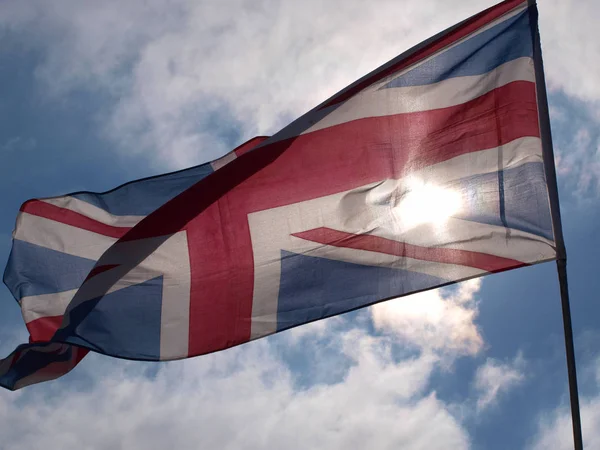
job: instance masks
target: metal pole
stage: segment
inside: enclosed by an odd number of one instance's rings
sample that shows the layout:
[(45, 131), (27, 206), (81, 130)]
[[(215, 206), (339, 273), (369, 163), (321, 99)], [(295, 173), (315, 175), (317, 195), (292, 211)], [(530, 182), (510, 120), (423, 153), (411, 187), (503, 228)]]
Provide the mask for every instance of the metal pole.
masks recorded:
[(535, 0), (528, 0), (530, 21), (533, 41), (533, 57), (535, 70), (538, 107), (543, 156), (550, 203), (557, 257), (557, 266), (560, 289), (568, 375), (574, 444), (575, 450), (583, 450), (583, 444), (578, 391), (571, 316), (566, 266), (567, 260), (561, 222), (558, 191), (554, 160), (552, 140), (545, 82), (538, 25), (538, 12)]
[(570, 395), (570, 402), (573, 428), (574, 446), (575, 450), (583, 450), (583, 445), (581, 424), (576, 369), (573, 337), (568, 287), (566, 265), (566, 259), (559, 259), (557, 262), (558, 273), (560, 286), (562, 310), (564, 332), (567, 364)]

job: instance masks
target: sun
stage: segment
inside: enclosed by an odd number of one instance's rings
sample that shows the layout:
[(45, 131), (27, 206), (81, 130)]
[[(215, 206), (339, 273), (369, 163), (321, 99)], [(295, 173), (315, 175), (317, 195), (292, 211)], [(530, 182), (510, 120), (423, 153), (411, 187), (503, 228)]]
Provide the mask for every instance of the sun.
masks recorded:
[(394, 209), (394, 213), (401, 222), (404, 228), (410, 229), (423, 224), (431, 224), (437, 226), (441, 226), (450, 218), (458, 213), (462, 208), (463, 205), (461, 193), (453, 189), (430, 183), (426, 183), (418, 179), (411, 179), (406, 184), (406, 189), (401, 196), (397, 205)]

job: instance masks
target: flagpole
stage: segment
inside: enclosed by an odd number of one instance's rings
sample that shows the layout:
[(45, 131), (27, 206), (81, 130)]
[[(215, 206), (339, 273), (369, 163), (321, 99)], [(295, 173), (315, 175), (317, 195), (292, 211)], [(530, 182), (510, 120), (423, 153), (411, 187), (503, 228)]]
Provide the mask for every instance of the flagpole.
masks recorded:
[(531, 28), (532, 26), (534, 61), (539, 117), (543, 156), (550, 203), (557, 257), (557, 269), (560, 287), (562, 312), (569, 386), (574, 445), (574, 450), (583, 450), (583, 445), (575, 357), (567, 275), (567, 258), (562, 228), (556, 173), (555, 167), (547, 97), (538, 26), (538, 12), (535, 0), (528, 0)]
[(566, 265), (566, 258), (557, 260), (557, 264), (560, 286), (562, 309), (564, 331), (568, 373), (572, 422), (573, 427), (574, 445), (575, 450), (583, 450), (581, 423), (576, 370), (574, 347), (568, 287)]

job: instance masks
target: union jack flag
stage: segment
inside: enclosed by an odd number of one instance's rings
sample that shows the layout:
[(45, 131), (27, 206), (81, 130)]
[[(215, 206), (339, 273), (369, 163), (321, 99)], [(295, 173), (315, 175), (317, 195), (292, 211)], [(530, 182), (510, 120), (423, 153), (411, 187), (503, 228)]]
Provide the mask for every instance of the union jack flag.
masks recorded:
[(116, 357), (143, 360), (172, 360), (213, 352), (303, 324), (389, 299), (524, 265), (556, 259), (557, 249), (546, 173), (553, 162), (543, 152), (538, 93), (541, 66), (535, 64), (536, 5), (520, 0), (508, 0), (476, 15), (406, 52), (332, 97), (273, 136), (255, 138), (215, 162), (166, 175), (135, 181), (104, 193), (79, 192), (60, 197), (30, 200), (21, 207), (4, 281), (20, 304), (32, 339), (0, 362), (0, 384), (10, 390), (57, 377), (71, 370), (89, 350)]

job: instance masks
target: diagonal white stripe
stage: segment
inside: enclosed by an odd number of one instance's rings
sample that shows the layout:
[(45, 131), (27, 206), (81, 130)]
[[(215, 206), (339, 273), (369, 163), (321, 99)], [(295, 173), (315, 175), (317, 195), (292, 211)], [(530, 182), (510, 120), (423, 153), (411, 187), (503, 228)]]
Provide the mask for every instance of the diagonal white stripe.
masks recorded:
[[(67, 309), (72, 309), (85, 302), (115, 291), (139, 284), (162, 275), (163, 290), (162, 295), (160, 341), (160, 360), (183, 358), (188, 356), (189, 331), (189, 310), (191, 282), (191, 275), (186, 231), (182, 231), (167, 237), (159, 237), (126, 242), (120, 242), (110, 248), (98, 262), (98, 266), (115, 265), (117, 266), (100, 273), (89, 279), (80, 287), (75, 296), (69, 304)], [(68, 315), (64, 319), (68, 321)]]
[(71, 196), (64, 196), (60, 197), (41, 199), (40, 200), (58, 207), (66, 209), (79, 213), (104, 224), (119, 227), (133, 227), (146, 216), (119, 216), (111, 214), (104, 210), (94, 205)]
[(523, 3), (494, 20), (455, 42), (442, 48), (431, 55), (401, 70), (390, 75), (367, 88), (368, 89), (377, 89), (387, 83), (391, 80), (408, 72), (437, 57), (441, 54), (455, 47), (484, 32), (505, 21), (522, 13), (528, 6), (525, 0)]
[(535, 82), (535, 76), (532, 59), (527, 57), (522, 57), (504, 64), (483, 75), (467, 76), (451, 78), (437, 83), (421, 86), (416, 86), (393, 88), (378, 90), (370, 88), (352, 97), (314, 125), (301, 134), (304, 134), (355, 120), (371, 117), (380, 117), (404, 113), (408, 113), (438, 109), (462, 104), (467, 102), (514, 81), (524, 81)]
[(69, 303), (73, 298), (78, 289), (74, 289), (67, 291), (33, 296), (23, 297), (20, 302), (23, 316), (25, 323), (44, 317), (60, 316), (63, 315)]
[(224, 156), (210, 163), (214, 171), (216, 171), (229, 163), (237, 158), (237, 156), (234, 151), (231, 151)]
[(99, 234), (86, 230), (27, 213), (21, 211), (17, 218), (16, 228), (13, 237), (17, 239), (47, 248), (72, 255), (90, 259), (97, 260), (117, 239)]

